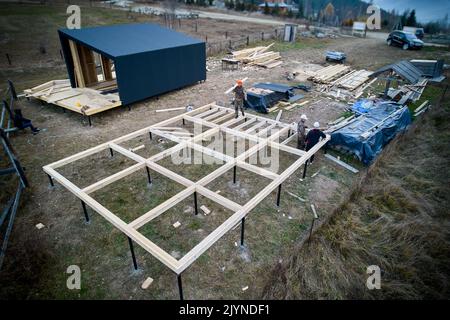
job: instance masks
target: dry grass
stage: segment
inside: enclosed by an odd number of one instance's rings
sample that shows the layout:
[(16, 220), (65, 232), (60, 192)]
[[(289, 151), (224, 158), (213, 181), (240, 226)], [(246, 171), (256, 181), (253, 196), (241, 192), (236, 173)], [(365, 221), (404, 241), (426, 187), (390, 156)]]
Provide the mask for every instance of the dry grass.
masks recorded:
[[(448, 118), (450, 113), (450, 103), (445, 98), (440, 106), (436, 106), (413, 124), (409, 131), (392, 142), (356, 185), (349, 197), (335, 212), (331, 219), (320, 229), (309, 244), (297, 246), (290, 258), (275, 267), (272, 277), (267, 284), (262, 297), (271, 299), (448, 299), (450, 292), (450, 228), (448, 206), (450, 202), (449, 177), (450, 152), (448, 147), (450, 135)], [(365, 285), (367, 277), (366, 268), (370, 265), (378, 265), (381, 269), (381, 290), (368, 290)]]

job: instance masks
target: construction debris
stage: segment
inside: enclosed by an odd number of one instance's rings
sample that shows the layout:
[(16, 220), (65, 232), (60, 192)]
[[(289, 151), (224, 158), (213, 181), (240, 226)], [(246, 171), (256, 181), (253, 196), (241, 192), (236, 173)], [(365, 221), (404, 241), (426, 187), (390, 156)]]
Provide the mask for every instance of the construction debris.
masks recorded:
[(177, 108), (172, 108), (162, 109), (156, 110), (157, 113), (162, 112), (168, 112), (175, 111), (186, 110), (186, 107), (175, 107)]
[(273, 68), (282, 64), (280, 52), (266, 51), (275, 44), (273, 43), (266, 47), (260, 46), (256, 47), (232, 52), (231, 56), (229, 58), (237, 60), (241, 62), (247, 66), (255, 65), (266, 68)]
[(312, 75), (309, 79), (317, 83), (328, 83), (334, 79), (338, 78), (340, 76), (349, 72), (350, 68), (349, 66), (337, 65), (333, 65), (326, 67), (319, 70)]
[(416, 117), (421, 114), (425, 112), (428, 108), (430, 105), (429, 106), (429, 101), (427, 100), (423, 102), (419, 107), (414, 110), (415, 111), (414, 116)]
[(314, 204), (311, 204), (311, 208), (314, 216), (314, 219), (318, 219), (318, 217)]
[(316, 172), (312, 175), (311, 174), (311, 178), (315, 177), (316, 176), (320, 173), (320, 170), (319, 170)]
[(204, 205), (203, 204), (200, 208), (204, 213), (204, 215), (206, 215), (210, 214), (211, 211)]
[(39, 230), (45, 227), (45, 225), (41, 223), (38, 223), (38, 225), (37, 223), (35, 227)]
[(153, 280), (151, 277), (149, 277), (142, 283), (141, 287), (144, 291), (145, 290), (152, 284)]
[(306, 200), (288, 191), (286, 191), (288, 194), (296, 198), (302, 202), (305, 202)]
[(130, 150), (131, 152), (135, 152), (137, 151), (145, 148), (145, 145), (141, 145), (134, 148), (131, 148)]
[(432, 78), (429, 80), (433, 81), (440, 82), (446, 77), (442, 75), (444, 64), (444, 60), (440, 59), (442, 60), (410, 60), (411, 63), (416, 67), (422, 71), (422, 76)]
[(178, 221), (174, 223), (173, 226), (175, 228), (177, 228), (182, 224)]
[(428, 82), (428, 79), (423, 79), (415, 84), (407, 84), (403, 85), (396, 89), (392, 88), (388, 88), (388, 95), (392, 100), (397, 101), (401, 104), (405, 104), (409, 101), (415, 101), (419, 100)]
[(53, 80), (32, 88), (24, 90), (25, 96), (28, 98), (35, 98), (76, 112), (88, 116), (122, 105), (118, 94), (108, 93), (110, 94), (103, 94), (102, 91), (89, 88), (72, 88), (68, 79), (63, 80)]
[(354, 173), (358, 173), (359, 171), (359, 170), (351, 166), (337, 158), (334, 157), (329, 154), (325, 154), (325, 157), (330, 160), (343, 167)]

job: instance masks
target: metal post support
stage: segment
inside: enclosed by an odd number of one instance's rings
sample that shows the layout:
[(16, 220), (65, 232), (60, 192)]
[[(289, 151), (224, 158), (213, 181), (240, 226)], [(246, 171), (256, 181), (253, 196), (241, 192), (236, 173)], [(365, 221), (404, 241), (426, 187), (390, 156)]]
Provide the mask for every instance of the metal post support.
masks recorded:
[(139, 270), (138, 269), (137, 263), (134, 250), (133, 242), (131, 238), (127, 236), (130, 248), (131, 255), (132, 257), (133, 265), (135, 270)]

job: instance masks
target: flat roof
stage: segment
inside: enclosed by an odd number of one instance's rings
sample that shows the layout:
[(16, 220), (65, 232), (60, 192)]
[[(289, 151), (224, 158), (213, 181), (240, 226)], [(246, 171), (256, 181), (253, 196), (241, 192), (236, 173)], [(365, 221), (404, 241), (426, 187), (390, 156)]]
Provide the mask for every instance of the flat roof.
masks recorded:
[(195, 44), (203, 43), (203, 41), (155, 24), (119, 24), (116, 25), (93, 27), (78, 29), (59, 29), (60, 34), (70, 39), (83, 44), (101, 53), (114, 57), (129, 55), (145, 52)]

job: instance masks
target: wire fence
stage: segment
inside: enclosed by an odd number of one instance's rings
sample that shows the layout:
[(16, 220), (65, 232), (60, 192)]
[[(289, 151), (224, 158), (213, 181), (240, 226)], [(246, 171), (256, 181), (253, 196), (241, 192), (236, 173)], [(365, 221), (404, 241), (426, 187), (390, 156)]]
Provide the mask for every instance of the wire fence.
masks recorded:
[(276, 28), (271, 33), (266, 31), (244, 35), (236, 36), (232, 38), (223, 40), (210, 42), (206, 41), (206, 52), (207, 56), (212, 56), (238, 49), (246, 47), (256, 43), (268, 40), (279, 40), (283, 39), (284, 35), (284, 29), (280, 28)]

